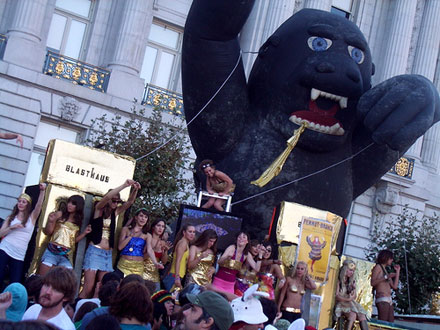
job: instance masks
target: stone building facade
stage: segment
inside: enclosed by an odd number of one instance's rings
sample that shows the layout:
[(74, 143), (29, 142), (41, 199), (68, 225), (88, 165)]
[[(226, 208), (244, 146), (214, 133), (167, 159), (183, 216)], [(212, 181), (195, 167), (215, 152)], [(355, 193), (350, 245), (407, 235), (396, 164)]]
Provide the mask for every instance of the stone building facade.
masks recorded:
[[(6, 132), (19, 132), (25, 137), (23, 150), (12, 140), (0, 140), (0, 218), (7, 216), (23, 188), (37, 183), (48, 140), (54, 137), (82, 144), (89, 133), (91, 120), (105, 114), (125, 116), (135, 101), (137, 107), (159, 104), (166, 110), (165, 119), (182, 113), (180, 65), (180, 53), (184, 23), (192, 0), (0, 0), (0, 130)], [(440, 87), (439, 43), (440, 39), (440, 0), (257, 0), (254, 9), (240, 36), (243, 52), (245, 71), (249, 73), (259, 47), (275, 29), (293, 13), (303, 8), (315, 8), (334, 12), (354, 21), (364, 33), (371, 48), (377, 72), (373, 78), (374, 85), (397, 74), (412, 73), (424, 75)], [(353, 202), (346, 239), (345, 254), (365, 258), (364, 250), (370, 241), (370, 230), (374, 224), (389, 221), (407, 205), (429, 217), (440, 210), (440, 179), (438, 166), (440, 151), (440, 126), (436, 125), (414, 144), (401, 164)]]

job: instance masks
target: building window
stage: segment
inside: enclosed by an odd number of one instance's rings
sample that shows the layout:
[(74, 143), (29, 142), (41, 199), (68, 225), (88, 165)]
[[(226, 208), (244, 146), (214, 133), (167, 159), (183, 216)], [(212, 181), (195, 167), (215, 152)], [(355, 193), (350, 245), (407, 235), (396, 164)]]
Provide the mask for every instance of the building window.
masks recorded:
[(34, 145), (25, 180), (25, 186), (35, 185), (38, 184), (43, 165), (48, 144), (51, 139), (60, 139), (66, 141), (75, 143), (79, 142), (81, 131), (70, 128), (71, 127), (62, 126), (53, 122), (45, 121), (41, 121), (39, 124), (36, 136), (35, 135)]
[(331, 12), (338, 15), (342, 16), (348, 19), (352, 18), (351, 17), (352, 5), (352, 0), (333, 0), (332, 3)]
[(85, 43), (85, 38), (90, 22), (92, 10), (92, 0), (56, 0), (55, 10), (54, 12), (49, 30), (47, 42), (47, 48), (63, 55), (77, 59), (80, 59)]
[(180, 71), (179, 63), (182, 37), (182, 32), (163, 24), (155, 22), (151, 26), (148, 44), (146, 47), (143, 63), (140, 75), (145, 80), (147, 84), (152, 84), (167, 89), (178, 92), (179, 87)]

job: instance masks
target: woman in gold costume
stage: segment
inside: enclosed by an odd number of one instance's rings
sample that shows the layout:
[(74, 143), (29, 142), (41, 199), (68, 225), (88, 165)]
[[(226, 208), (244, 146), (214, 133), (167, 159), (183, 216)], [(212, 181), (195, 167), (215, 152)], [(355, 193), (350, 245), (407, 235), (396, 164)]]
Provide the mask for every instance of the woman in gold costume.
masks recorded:
[(208, 229), (204, 231), (190, 248), (189, 252), (188, 267), (188, 272), (186, 280), (186, 285), (193, 283), (203, 286), (211, 283), (213, 275), (215, 271), (214, 264), (217, 251), (217, 242), (218, 236), (214, 229)]
[[(234, 289), (234, 293), (238, 296), (243, 296), (244, 292), (254, 284), (258, 283), (257, 271), (252, 268), (248, 263), (244, 263), (241, 268), (237, 275)], [(259, 241), (254, 239), (249, 242), (249, 252), (255, 262), (259, 259), (262, 260), (262, 255), (263, 251), (261, 251), (261, 245)]]
[(164, 220), (158, 219), (152, 222), (149, 232), (148, 231), (146, 238), (146, 250), (144, 254), (144, 261), (143, 278), (156, 283), (156, 291), (160, 289), (160, 283), (159, 270), (164, 268), (163, 264), (167, 263), (168, 257), (167, 251), (172, 247), (168, 242), (164, 242), (161, 238), (165, 230), (166, 225)]
[(301, 303), (306, 289), (315, 290), (317, 286), (313, 280), (309, 277), (308, 273), (307, 264), (303, 261), (299, 261), (296, 266), (292, 275), (287, 277), (287, 280), (281, 291), (278, 301), (278, 308), (282, 313), (282, 317), (290, 322), (292, 322), (301, 317)]
[(360, 304), (356, 300), (356, 283), (354, 277), (356, 265), (352, 259), (346, 259), (343, 264), (340, 270), (339, 275), (336, 293), (335, 315), (339, 318), (342, 314), (346, 317), (345, 326), (345, 330), (351, 330), (357, 318), (359, 322), (361, 330), (369, 329), (366, 317), (366, 312)]
[[(89, 298), (95, 286), (95, 281), (100, 282), (103, 276), (108, 272), (113, 272), (112, 257), (112, 251), (116, 241), (115, 238), (116, 220), (118, 216), (124, 212), (134, 203), (138, 191), (141, 187), (139, 183), (128, 178), (123, 184), (107, 192), (100, 201), (95, 204), (93, 219), (90, 223), (92, 230), (87, 236), (90, 242), (85, 255), (83, 264), (84, 276), (84, 284), (83, 289), (78, 296), (81, 298)], [(121, 204), (120, 191), (128, 187), (132, 188), (127, 202)]]
[(254, 261), (248, 247), (249, 238), (248, 233), (240, 232), (237, 238), (236, 244), (230, 245), (219, 259), (218, 263), (220, 267), (213, 281), (212, 286), (214, 290), (234, 294), (234, 287), (237, 274), (240, 270), (243, 264), (246, 263), (256, 271), (259, 271), (261, 264), (261, 260)]
[(145, 252), (147, 234), (143, 232), (144, 229), (147, 225), (149, 217), (146, 209), (139, 209), (135, 214), (133, 221), (129, 225), (122, 228), (119, 239), (118, 248), (121, 252), (117, 268), (126, 276), (130, 274), (136, 274), (142, 276), (143, 272), (143, 256)]
[(190, 243), (194, 240), (195, 236), (195, 228), (192, 224), (186, 223), (182, 227), (177, 234), (174, 242), (174, 246), (173, 257), (171, 266), (170, 270), (168, 274), (163, 280), (164, 286), (167, 291), (174, 291), (173, 287), (174, 288), (182, 289), (182, 281), (186, 274), (188, 257), (189, 253), (189, 247)]
[[(207, 159), (202, 161), (199, 166), (200, 170), (203, 171), (206, 176), (206, 188), (208, 192), (212, 194), (216, 192), (219, 196), (228, 195), (233, 191), (235, 187), (231, 178), (226, 174), (216, 169), (216, 168), (212, 160)], [(223, 206), (226, 200), (213, 197), (210, 197), (206, 203), (201, 208), (209, 208), (213, 206), (216, 209), (220, 211), (224, 211)]]
[(281, 262), (272, 258), (273, 250), (272, 245), (267, 241), (262, 244), (264, 251), (262, 264), (259, 273), (257, 274), (259, 283), (259, 291), (265, 292), (269, 294), (269, 298), (273, 300), (275, 299), (275, 280), (278, 279), (278, 288), (281, 289), (286, 281), (280, 267)]
[(52, 212), (49, 214), (46, 226), (43, 230), (45, 235), (50, 236), (50, 240), (46, 249), (42, 257), (41, 263), (38, 271), (40, 275), (44, 275), (49, 271), (52, 266), (63, 266), (67, 268), (73, 268), (68, 256), (69, 253), (75, 248), (75, 244), (85, 237), (91, 230), (91, 225), (87, 226), (85, 230), (80, 234), (79, 233), (82, 223), (84, 215), (84, 198), (78, 195), (74, 195), (69, 197), (66, 208), (62, 211)]

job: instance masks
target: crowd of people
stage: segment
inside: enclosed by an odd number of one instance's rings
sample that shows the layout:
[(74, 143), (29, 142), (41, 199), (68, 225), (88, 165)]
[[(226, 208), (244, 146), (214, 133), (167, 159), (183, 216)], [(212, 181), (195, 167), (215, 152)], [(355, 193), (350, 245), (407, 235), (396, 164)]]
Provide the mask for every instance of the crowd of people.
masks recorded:
[[(35, 207), (31, 211), (32, 199), (28, 194), (21, 194), (15, 207), (0, 229), (0, 284), (4, 284), (6, 268), (9, 270), (9, 285), (0, 296), (0, 318), (37, 328), (84, 329), (225, 329), (241, 329), (282, 328), (291, 323), (304, 330), (302, 315), (305, 293), (318, 287), (309, 274), (307, 264), (299, 260), (291, 271), (282, 272), (281, 261), (276, 258), (276, 246), (267, 241), (252, 240), (246, 232), (238, 233), (235, 243), (229, 246), (220, 255), (217, 250), (218, 234), (211, 228), (197, 234), (194, 225), (186, 224), (178, 232), (173, 243), (169, 242), (166, 222), (161, 219), (151, 219), (145, 209), (138, 209), (116, 237), (116, 218), (134, 204), (140, 184), (129, 179), (121, 185), (109, 191), (95, 206), (90, 224), (81, 231), (84, 214), (84, 199), (78, 195), (69, 196), (64, 208), (49, 213), (43, 232), (49, 238), (36, 275), (29, 276), (24, 283), (20, 283), (23, 272), (23, 260), (44, 200), (46, 184), (40, 184), (40, 193)], [(365, 310), (356, 302), (355, 263), (347, 259), (341, 268), (336, 294), (335, 316), (345, 316), (347, 330), (358, 320), (362, 329), (368, 329)], [(393, 316), (391, 289), (397, 289), (400, 268), (396, 265), (393, 273), (387, 271), (393, 260), (392, 252), (386, 251), (379, 254), (377, 264), (372, 273), (371, 284), (376, 290), (376, 302), (380, 318), (391, 321)], [(83, 280), (81, 286), (73, 271), (73, 253), (76, 243), (87, 238), (89, 243), (83, 261)], [(121, 202), (120, 193), (125, 188), (132, 188), (127, 202)], [(113, 248), (118, 250), (118, 261), (113, 268)], [(1, 320), (1, 328), (19, 326)], [(213, 169), (211, 163), (206, 168)], [(226, 188), (231, 188), (227, 181)]]

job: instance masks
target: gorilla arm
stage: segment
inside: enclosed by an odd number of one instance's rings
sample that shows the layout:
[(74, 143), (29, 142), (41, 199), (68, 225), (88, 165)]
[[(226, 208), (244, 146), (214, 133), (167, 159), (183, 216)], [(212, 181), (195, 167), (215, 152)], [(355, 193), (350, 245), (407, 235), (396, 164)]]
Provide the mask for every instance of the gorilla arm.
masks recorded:
[[(240, 48), (237, 37), (251, 11), (254, 0), (236, 1), (212, 0), (194, 0), (187, 18), (184, 34), (182, 52), (182, 71), (183, 93), (185, 113), (187, 121), (191, 120), (202, 108), (220, 87), (234, 68), (240, 55)], [(226, 84), (205, 110), (201, 114), (188, 128), (196, 152), (199, 158), (210, 158), (217, 162), (233, 149), (235, 142), (239, 140), (244, 130), (243, 127), (247, 120), (249, 106), (246, 82), (243, 66), (240, 59), (240, 63)]]
[(354, 189), (353, 193), (355, 198), (379, 180), (381, 176), (385, 174), (419, 137), (423, 135), (428, 129), (440, 119), (440, 98), (435, 86), (425, 77), (417, 75), (401, 75), (389, 79), (369, 90), (360, 98), (357, 109), (358, 113), (362, 119), (362, 127), (355, 131), (353, 135), (353, 153), (373, 142), (373, 146), (353, 159), (353, 183)]

